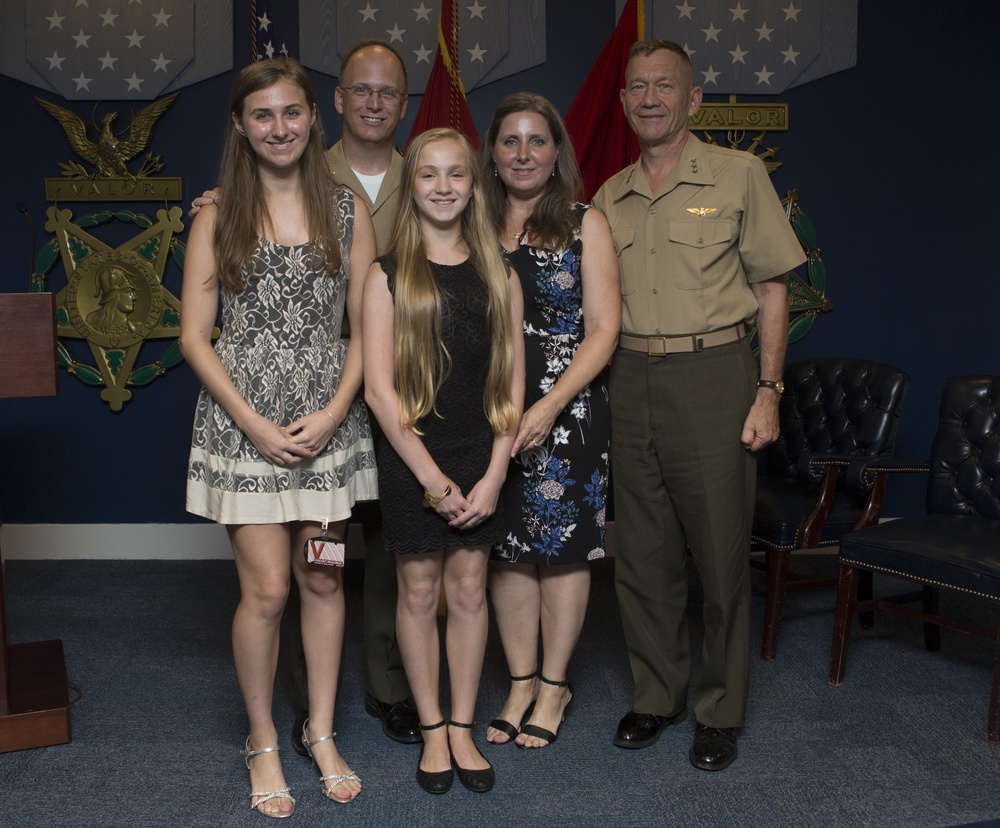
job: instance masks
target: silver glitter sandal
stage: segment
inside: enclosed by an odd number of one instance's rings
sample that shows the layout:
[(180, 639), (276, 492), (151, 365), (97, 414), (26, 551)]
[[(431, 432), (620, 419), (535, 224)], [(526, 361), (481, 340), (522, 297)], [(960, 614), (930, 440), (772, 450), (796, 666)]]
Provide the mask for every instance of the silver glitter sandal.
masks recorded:
[[(334, 796), (333, 789), (339, 784), (350, 781), (355, 781), (361, 784), (361, 779), (354, 772), (344, 775), (335, 774), (321, 777), (320, 782), (324, 795), (330, 800), (339, 804), (348, 804), (360, 795), (360, 791), (349, 799), (342, 799)], [(308, 740), (307, 729), (309, 720), (307, 718), (303, 724), (302, 735), (302, 743), (306, 750), (309, 757), (313, 760), (313, 764), (318, 768), (318, 764), (313, 756), (312, 747), (324, 741), (334, 739), (337, 733), (333, 732), (314, 740)], [(328, 786), (326, 782), (333, 782)]]
[[(290, 787), (286, 787), (276, 791), (258, 792), (250, 792), (251, 804), (251, 810), (256, 810), (264, 816), (279, 819), (288, 818), (294, 814), (296, 800), (290, 794)], [(279, 812), (275, 813), (260, 810), (261, 805), (273, 799), (281, 799), (283, 798), (290, 799), (293, 809), (286, 813)], [(257, 750), (250, 750), (250, 738), (248, 735), (245, 749), (239, 752), (246, 757), (246, 767), (250, 770), (250, 760), (257, 755), (279, 751), (279, 747), (270, 747)]]

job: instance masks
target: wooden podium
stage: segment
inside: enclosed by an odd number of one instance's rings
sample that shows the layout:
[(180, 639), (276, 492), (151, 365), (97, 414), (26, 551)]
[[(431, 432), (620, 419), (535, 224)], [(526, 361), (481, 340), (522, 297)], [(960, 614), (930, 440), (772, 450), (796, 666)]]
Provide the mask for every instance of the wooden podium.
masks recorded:
[[(61, 640), (8, 645), (2, 559), (0, 554), (0, 753), (70, 742), (70, 716), (64, 654)], [(0, 294), (0, 398), (56, 395), (58, 391), (58, 373), (55, 348), (55, 296), (50, 293), (25, 293), (21, 294)]]

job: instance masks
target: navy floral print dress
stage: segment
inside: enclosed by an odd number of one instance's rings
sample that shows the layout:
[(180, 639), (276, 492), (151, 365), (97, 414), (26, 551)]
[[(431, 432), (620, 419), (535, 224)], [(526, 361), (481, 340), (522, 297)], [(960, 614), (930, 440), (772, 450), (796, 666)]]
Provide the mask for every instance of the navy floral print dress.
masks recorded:
[[(573, 564), (605, 556), (605, 510), (608, 487), (610, 412), (605, 372), (600, 374), (572, 400), (556, 419), (544, 445), (525, 451), (512, 460), (501, 496), (506, 522), (503, 541), (494, 547), (493, 559), (522, 564)], [(570, 363), (584, 337), (581, 270), (582, 244), (580, 226), (586, 207), (578, 204), (573, 208), (578, 220), (575, 237), (568, 249), (555, 251), (532, 246), (525, 238), (508, 257), (521, 280), (525, 309), (524, 327), (526, 366), (525, 411), (552, 389)]]

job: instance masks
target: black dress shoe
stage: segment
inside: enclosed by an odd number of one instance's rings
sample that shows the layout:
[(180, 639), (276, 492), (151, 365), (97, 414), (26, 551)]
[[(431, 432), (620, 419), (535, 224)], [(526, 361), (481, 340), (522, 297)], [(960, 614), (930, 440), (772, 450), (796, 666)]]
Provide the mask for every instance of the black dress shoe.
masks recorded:
[(385, 735), (397, 742), (407, 744), (417, 743), (423, 741), (420, 733), (418, 716), (416, 710), (408, 700), (394, 703), (381, 702), (370, 694), (366, 694), (365, 710), (371, 715), (380, 719)]
[(302, 741), (303, 729), (304, 725), (308, 718), (308, 711), (299, 711), (294, 721), (292, 731), (292, 744), (295, 752), (304, 757), (309, 758), (308, 751)]
[(737, 743), (739, 728), (715, 728), (697, 722), (693, 744), (689, 752), (689, 757), (692, 765), (697, 768), (709, 771), (717, 771), (727, 768), (738, 756)]
[(686, 718), (687, 712), (683, 711), (673, 716), (661, 716), (654, 714), (647, 714), (631, 711), (620, 720), (613, 742), (616, 746), (631, 749), (639, 749), (651, 746), (658, 740), (664, 728), (670, 725), (680, 723)]

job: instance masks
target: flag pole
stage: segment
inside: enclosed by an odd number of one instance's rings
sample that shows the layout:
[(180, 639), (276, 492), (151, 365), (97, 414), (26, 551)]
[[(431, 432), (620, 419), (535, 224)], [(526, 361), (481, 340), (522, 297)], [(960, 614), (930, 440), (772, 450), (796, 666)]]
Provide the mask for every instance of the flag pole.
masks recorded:
[(256, 0), (250, 0), (251, 20), (251, 35), (252, 57), (251, 62), (255, 64), (258, 60), (257, 39), (257, 27), (256, 4)]

